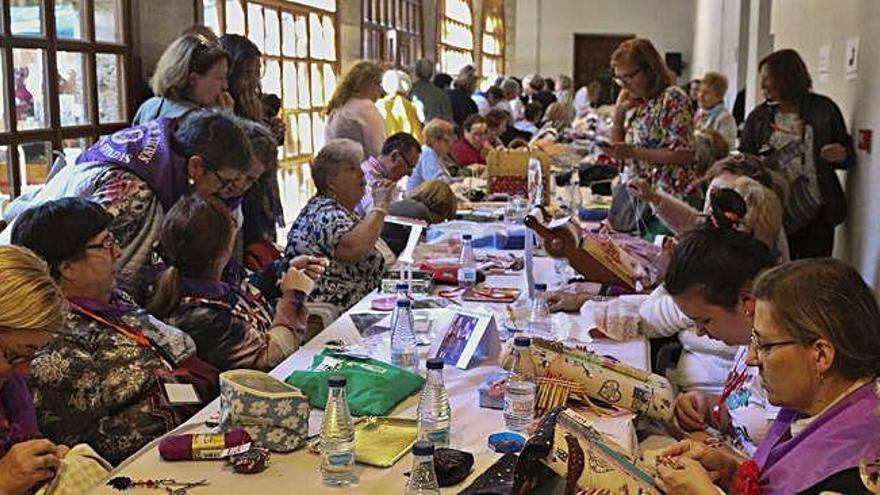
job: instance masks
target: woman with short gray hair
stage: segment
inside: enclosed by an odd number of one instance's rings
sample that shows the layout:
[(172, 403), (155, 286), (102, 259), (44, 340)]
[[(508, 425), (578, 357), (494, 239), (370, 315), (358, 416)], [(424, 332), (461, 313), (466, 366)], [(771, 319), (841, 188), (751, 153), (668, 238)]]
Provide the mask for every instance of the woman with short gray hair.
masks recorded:
[(298, 255), (308, 255), (328, 258), (330, 262), (323, 276), (316, 284), (310, 297), (312, 301), (329, 303), (344, 311), (350, 307), (379, 285), (384, 268), (384, 258), (376, 247), (395, 185), (389, 181), (381, 179), (372, 185), (372, 207), (362, 219), (354, 210), (364, 194), (366, 182), (360, 164), (363, 159), (363, 148), (357, 142), (347, 139), (330, 140), (317, 154), (312, 165), (312, 176), (317, 192), (304, 207), (289, 231), (284, 260), (289, 260)]

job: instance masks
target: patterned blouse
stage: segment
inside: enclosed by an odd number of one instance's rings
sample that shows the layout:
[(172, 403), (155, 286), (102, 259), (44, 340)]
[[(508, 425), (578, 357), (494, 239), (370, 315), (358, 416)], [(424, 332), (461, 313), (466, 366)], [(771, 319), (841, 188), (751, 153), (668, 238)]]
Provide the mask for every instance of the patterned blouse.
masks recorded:
[[(627, 111), (625, 142), (634, 146), (652, 149), (665, 149), (676, 150), (693, 148), (693, 111), (689, 97), (678, 87), (670, 86), (644, 104)], [(677, 196), (690, 194), (693, 183), (697, 180), (695, 169), (690, 166), (661, 166), (654, 170), (655, 165), (632, 161), (633, 175), (646, 176), (653, 176), (663, 190)]]
[(325, 272), (317, 282), (311, 294), (311, 300), (333, 304), (343, 310), (348, 309), (374, 289), (380, 285), (384, 267), (384, 258), (377, 249), (373, 248), (365, 258), (353, 263), (343, 262), (335, 259), (335, 250), (342, 237), (352, 229), (362, 219), (335, 200), (317, 195), (310, 199), (294, 222), (289, 233), (285, 256), (288, 260), (298, 255), (309, 255), (329, 258), (330, 263)]
[[(56, 336), (38, 353), (31, 366), (31, 385), (41, 430), (52, 442), (68, 445), (87, 443), (111, 463), (118, 464), (150, 441), (166, 433), (186, 419), (178, 415), (167, 402), (156, 378), (156, 371), (167, 370), (169, 366), (157, 350), (143, 346), (109, 326), (80, 312), (70, 311), (65, 317), (64, 334)], [(119, 326), (140, 331), (164, 350), (166, 355), (177, 364), (195, 354), (195, 344), (186, 334), (159, 321), (134, 304), (130, 297), (121, 292), (114, 292), (110, 305), (113, 316), (101, 316)]]
[[(183, 295), (177, 307), (165, 318), (166, 322), (187, 332), (196, 343), (199, 357), (222, 371), (241, 368), (269, 370), (279, 363), (285, 356), (271, 356), (269, 333), (273, 326), (273, 316), (267, 303), (253, 286), (245, 285), (246, 290), (224, 283), (183, 278), (181, 282)], [(305, 295), (297, 291), (293, 299), (283, 299), (281, 304), (290, 304), (285, 313), (291, 316), (291, 320), (282, 325), (295, 330), (299, 341), (304, 337), (307, 315), (307, 311), (304, 305)]]

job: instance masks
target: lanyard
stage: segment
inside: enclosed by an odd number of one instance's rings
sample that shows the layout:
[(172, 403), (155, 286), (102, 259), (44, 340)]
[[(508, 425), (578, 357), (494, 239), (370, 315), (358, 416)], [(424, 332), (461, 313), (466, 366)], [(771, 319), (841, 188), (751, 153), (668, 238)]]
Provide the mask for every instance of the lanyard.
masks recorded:
[(720, 423), (721, 413), (721, 409), (730, 395), (744, 384), (748, 377), (748, 365), (743, 368), (745, 353), (741, 359), (736, 361), (732, 370), (728, 374), (725, 384), (716, 406), (712, 410), (712, 417), (716, 424)]
[(171, 369), (175, 368), (175, 361), (165, 349), (155, 344), (149, 337), (139, 330), (121, 325), (111, 321), (69, 300), (70, 307), (75, 311), (98, 322), (108, 326), (118, 333), (131, 339), (140, 346), (151, 350), (157, 354)]

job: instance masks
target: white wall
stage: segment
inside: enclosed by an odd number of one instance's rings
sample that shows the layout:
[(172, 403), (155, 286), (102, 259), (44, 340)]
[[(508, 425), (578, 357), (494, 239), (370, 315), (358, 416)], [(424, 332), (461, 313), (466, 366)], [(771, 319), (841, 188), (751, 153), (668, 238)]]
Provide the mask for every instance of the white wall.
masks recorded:
[(517, 48), (511, 73), (518, 75), (536, 71), (546, 76), (557, 74), (572, 74), (574, 67), (574, 34), (632, 34), (650, 39), (660, 52), (681, 52), (686, 64), (684, 78), (689, 78), (694, 30), (694, 12), (695, 0), (653, 0), (649, 2), (642, 0), (517, 0), (516, 39)]
[(746, 62), (746, 52), (741, 49), (741, 24), (748, 24), (748, 19), (741, 16), (744, 4), (748, 4), (748, 0), (696, 0), (694, 16), (694, 32), (691, 71), (693, 78), (699, 78), (708, 71), (722, 72), (728, 79), (729, 83), (725, 101), (728, 108), (732, 108), (736, 94), (745, 78)]
[[(840, 107), (854, 136), (858, 128), (880, 130), (880, 53), (880, 2), (873, 0), (774, 0), (771, 29), (775, 37), (775, 48), (793, 48), (798, 50), (812, 72), (815, 91), (830, 96)], [(857, 167), (844, 176), (850, 210), (849, 217), (843, 227), (839, 228), (835, 256), (855, 265), (875, 290), (880, 288), (880, 222), (877, 215), (880, 206), (880, 144), (875, 136), (871, 155), (859, 151)], [(860, 59), (858, 79), (848, 81), (844, 75), (844, 56), (847, 38), (860, 37)], [(819, 46), (832, 44), (832, 55), (828, 82), (819, 81), (817, 70)]]

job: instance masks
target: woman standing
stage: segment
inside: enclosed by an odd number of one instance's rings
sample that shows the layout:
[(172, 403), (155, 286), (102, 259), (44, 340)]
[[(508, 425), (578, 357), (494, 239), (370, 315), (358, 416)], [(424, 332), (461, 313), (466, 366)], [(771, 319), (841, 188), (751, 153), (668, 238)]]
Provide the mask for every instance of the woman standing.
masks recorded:
[(327, 122), (324, 133), (325, 142), (340, 138), (347, 138), (361, 144), (367, 157), (378, 157), (386, 137), (386, 123), (375, 104), (385, 93), (382, 84), (383, 70), (377, 63), (362, 61), (353, 66), (337, 86), (327, 106)]
[(767, 100), (750, 113), (745, 123), (739, 149), (746, 153), (771, 155), (789, 182), (789, 193), (785, 202), (785, 227), (792, 259), (830, 256), (833, 249), (835, 227), (846, 219), (846, 199), (834, 169), (848, 169), (855, 165), (855, 152), (843, 118), (837, 105), (830, 98), (811, 92), (812, 81), (806, 66), (796, 51), (787, 49), (768, 54), (759, 64), (761, 87)]
[(229, 56), (219, 45), (202, 35), (189, 34), (176, 39), (165, 51), (160, 58), (151, 81), (151, 87), (155, 95), (140, 106), (133, 120), (133, 125), (139, 125), (161, 117), (176, 118), (191, 110), (204, 107), (216, 107), (227, 110), (232, 110), (234, 102), (228, 91), (227, 74), (229, 67)]
[[(634, 177), (651, 177), (664, 190), (678, 196), (683, 196), (697, 177), (691, 168), (694, 158), (692, 146), (693, 126), (693, 111), (689, 97), (674, 84), (675, 78), (651, 42), (645, 39), (634, 39), (623, 42), (612, 54), (611, 61), (616, 83), (621, 87), (615, 110), (611, 137), (613, 142), (602, 150), (625, 165), (623, 183)], [(625, 187), (620, 186), (615, 192), (610, 217), (613, 227), (618, 230), (630, 232), (643, 229), (642, 223), (648, 215), (647, 208), (636, 208)]]

